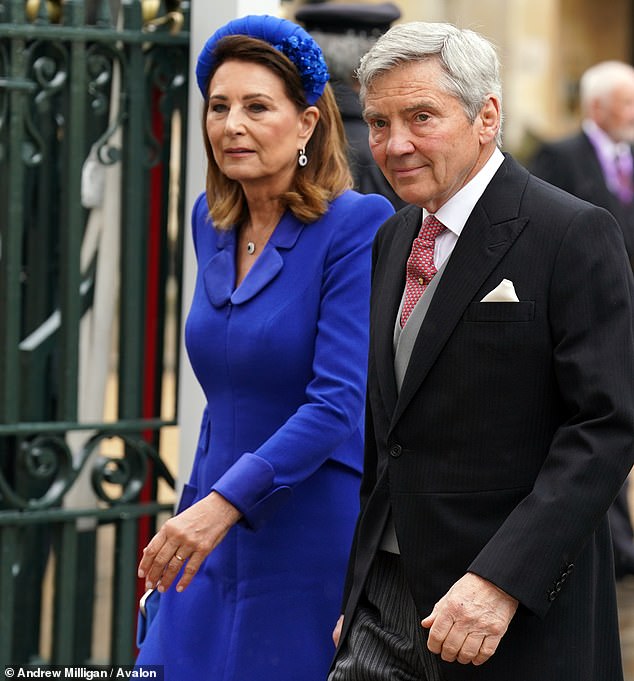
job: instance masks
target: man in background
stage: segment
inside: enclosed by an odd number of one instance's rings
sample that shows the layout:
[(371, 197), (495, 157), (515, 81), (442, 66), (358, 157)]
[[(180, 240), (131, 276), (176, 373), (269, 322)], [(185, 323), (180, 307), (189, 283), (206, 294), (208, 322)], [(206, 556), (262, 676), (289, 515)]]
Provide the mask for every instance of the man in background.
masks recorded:
[(367, 126), (363, 119), (358, 93), (359, 89), (355, 73), (361, 58), (401, 14), (399, 8), (391, 3), (374, 4), (366, 3), (338, 3), (325, 2), (303, 6), (295, 13), (295, 19), (305, 27), (319, 44), (327, 62), (331, 77), (331, 82), (343, 121), (349, 146), (348, 155), (356, 190), (362, 193), (378, 193), (389, 199), (397, 210), (406, 205), (393, 190), (376, 164), (369, 150)]
[[(583, 118), (580, 131), (571, 137), (545, 144), (540, 148), (529, 166), (532, 172), (543, 179), (575, 195), (610, 211), (621, 227), (630, 261), (634, 266), (634, 188), (632, 176), (633, 161), (632, 146), (634, 139), (634, 69), (631, 65), (617, 61), (604, 61), (589, 68), (582, 76), (580, 82), (580, 104)], [(634, 544), (626, 483), (610, 509), (609, 516), (613, 537), (616, 577), (620, 578), (634, 573)]]

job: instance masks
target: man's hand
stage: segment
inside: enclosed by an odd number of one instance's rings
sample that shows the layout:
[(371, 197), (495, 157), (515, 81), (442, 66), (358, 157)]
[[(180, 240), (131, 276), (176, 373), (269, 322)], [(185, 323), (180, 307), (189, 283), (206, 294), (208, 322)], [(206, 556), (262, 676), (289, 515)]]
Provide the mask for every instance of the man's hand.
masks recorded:
[(440, 654), (443, 660), (449, 662), (457, 661), (463, 664), (481, 665), (493, 655), (518, 607), (518, 601), (488, 581), (472, 573), (468, 573), (451, 587), (447, 594), (436, 603), (431, 614), (421, 621), (422, 626), (430, 629), (428, 647), (433, 653)]
[(339, 643), (340, 638), (344, 620), (344, 615), (341, 615), (338, 619), (334, 629), (332, 633), (332, 637), (335, 647), (337, 647)]

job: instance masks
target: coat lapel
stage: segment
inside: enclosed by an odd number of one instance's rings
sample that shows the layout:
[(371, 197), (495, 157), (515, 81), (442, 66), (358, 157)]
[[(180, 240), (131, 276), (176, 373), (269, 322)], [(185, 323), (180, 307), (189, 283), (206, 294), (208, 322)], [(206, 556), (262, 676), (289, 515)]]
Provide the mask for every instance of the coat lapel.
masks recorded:
[(234, 290), (236, 274), (235, 264), (236, 248), (236, 230), (219, 232), (216, 241), (217, 251), (208, 262), (203, 273), (205, 288), (209, 299), (215, 307), (222, 307), (229, 301), (236, 306), (253, 298), (277, 276), (283, 267), (284, 262), (280, 250), (293, 248), (305, 225), (287, 211), (280, 221), (266, 246), (239, 287)]
[(393, 341), (394, 327), (405, 283), (406, 264), (411, 250), (412, 243), (422, 224), (422, 209), (412, 206), (399, 212), (393, 219), (398, 221), (394, 228), (394, 237), (390, 244), (388, 253), (381, 253), (381, 257), (388, 263), (387, 267), (378, 267), (373, 284), (373, 308), (375, 312), (373, 327), (376, 331), (374, 346), (376, 355), (377, 376), (381, 394), (387, 414), (391, 415), (394, 411), (398, 396), (394, 370), (394, 358)]
[(233, 229), (229, 231), (216, 230), (216, 251), (206, 264), (202, 273), (205, 290), (210, 301), (217, 308), (223, 307), (230, 299), (233, 289), (236, 274), (235, 261), (236, 239), (236, 233)]
[(480, 199), (468, 220), (449, 260), (424, 320), (412, 351), (412, 355), (392, 417), (392, 429), (430, 370), (451, 334), (477, 293), (526, 225), (528, 218), (519, 216), (519, 203), (529, 176), (527, 171), (507, 157)]

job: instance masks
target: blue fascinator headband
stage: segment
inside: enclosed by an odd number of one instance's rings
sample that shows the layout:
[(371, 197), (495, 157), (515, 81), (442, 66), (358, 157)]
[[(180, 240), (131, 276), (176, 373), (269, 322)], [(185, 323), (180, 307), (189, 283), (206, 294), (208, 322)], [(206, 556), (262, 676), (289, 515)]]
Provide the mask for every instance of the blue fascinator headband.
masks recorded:
[(330, 76), (320, 47), (304, 29), (290, 21), (269, 15), (249, 15), (229, 22), (214, 33), (207, 41), (198, 58), (196, 69), (197, 82), (204, 99), (208, 98), (206, 88), (208, 79), (215, 62), (214, 50), (219, 40), (227, 36), (242, 35), (263, 40), (282, 53), (295, 65), (300, 75), (307, 102), (312, 106), (322, 94)]

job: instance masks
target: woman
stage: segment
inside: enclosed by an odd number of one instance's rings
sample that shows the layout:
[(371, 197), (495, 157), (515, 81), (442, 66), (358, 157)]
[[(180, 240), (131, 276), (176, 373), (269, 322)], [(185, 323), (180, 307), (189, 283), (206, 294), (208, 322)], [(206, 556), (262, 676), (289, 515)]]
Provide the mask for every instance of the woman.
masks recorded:
[(209, 38), (197, 62), (197, 80), (205, 100), (204, 123), (208, 164), (206, 193), (199, 197), (193, 209), (193, 231), (198, 263), (197, 282), (185, 333), (189, 357), (207, 398), (198, 448), (183, 510), (165, 524), (145, 549), (138, 574), (162, 593), (158, 615), (148, 630), (137, 664), (165, 664), (165, 679), (256, 681), (323, 681), (333, 653), (329, 630), (338, 613), (349, 545), (356, 516), (362, 452), (362, 410), (364, 400), (371, 242), (377, 227), (394, 211), (383, 197), (353, 193), (345, 155), (343, 130), (319, 47), (305, 31), (291, 22), (268, 16), (250, 16), (230, 22)]

